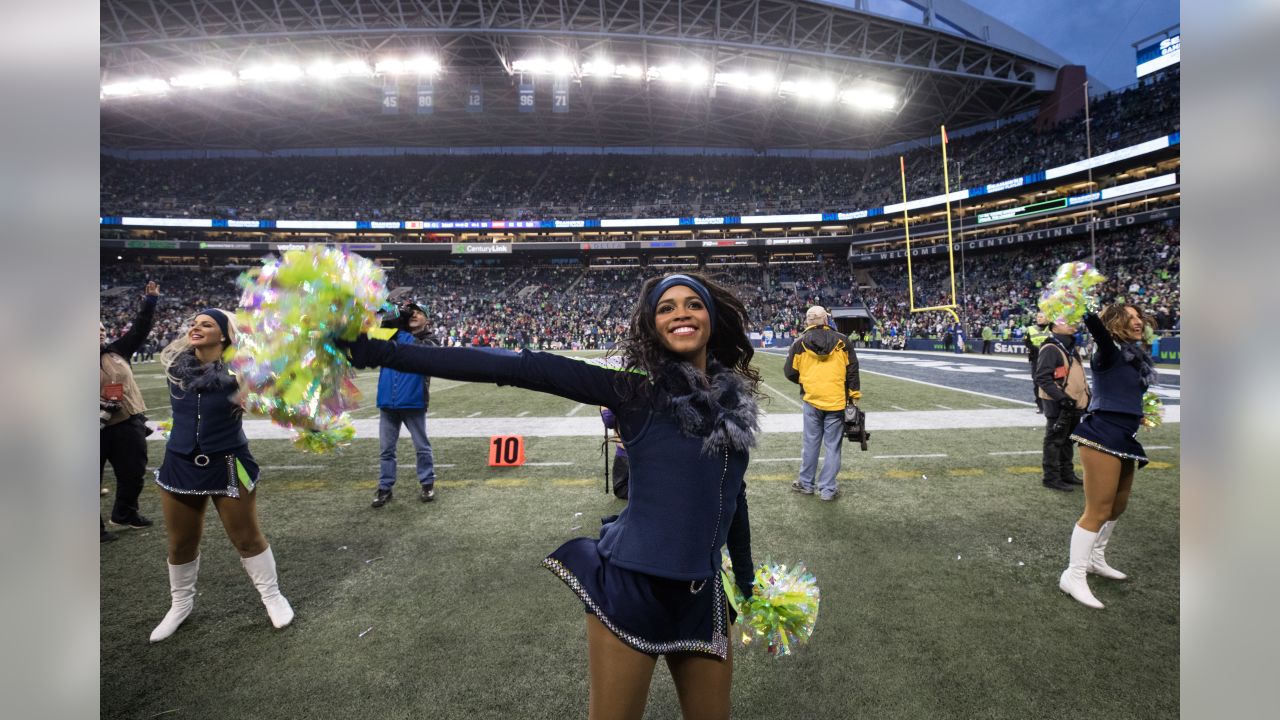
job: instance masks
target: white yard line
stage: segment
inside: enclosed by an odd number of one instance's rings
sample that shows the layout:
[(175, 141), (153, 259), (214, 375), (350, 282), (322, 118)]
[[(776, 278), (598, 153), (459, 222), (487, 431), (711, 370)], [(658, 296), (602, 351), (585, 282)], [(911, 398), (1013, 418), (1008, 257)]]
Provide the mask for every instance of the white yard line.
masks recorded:
[(803, 459), (799, 457), (795, 457), (791, 458), (753, 458), (750, 462), (757, 463), (780, 462), (798, 462)]
[(529, 415), (531, 411), (526, 410), (517, 414), (516, 417), (524, 417)]
[(924, 385), (936, 388), (1000, 400), (1033, 407), (1035, 403), (1031, 402), (1011, 399), (995, 395), (941, 385), (920, 380), (883, 373), (866, 370), (859, 370), (863, 373), (871, 374)]
[(477, 411), (472, 413), (467, 416), (469, 418), (477, 417), (477, 416), (481, 415), (481, 411)]
[(542, 467), (551, 466), (571, 466), (575, 464), (574, 462), (526, 462), (525, 465), (530, 466)]
[(953, 410), (954, 408), (939, 404), (935, 404), (935, 406), (944, 410)]
[(576, 415), (579, 411), (585, 407), (585, 403), (578, 403), (575, 407), (566, 414), (566, 416), (572, 416)]
[(891, 405), (892, 408), (899, 411), (907, 412), (907, 409), (900, 406), (895, 405)]
[(904, 454), (902, 455), (876, 455), (872, 458), (879, 459), (891, 459), (914, 458), (925, 458), (948, 457), (948, 454)]
[(1026, 451), (1010, 451), (990, 452), (987, 454), (994, 456), (1017, 455), (1035, 455), (1042, 454), (1043, 450), (1028, 450)]
[(782, 393), (767, 383), (762, 383), (767, 390), (769, 390), (773, 397), (780, 397), (783, 399), (799, 408), (803, 409), (803, 406), (801, 402), (796, 400), (790, 396), (791, 395)]
[(997, 407), (986, 403), (978, 403), (980, 406), (991, 409), (998, 409)]

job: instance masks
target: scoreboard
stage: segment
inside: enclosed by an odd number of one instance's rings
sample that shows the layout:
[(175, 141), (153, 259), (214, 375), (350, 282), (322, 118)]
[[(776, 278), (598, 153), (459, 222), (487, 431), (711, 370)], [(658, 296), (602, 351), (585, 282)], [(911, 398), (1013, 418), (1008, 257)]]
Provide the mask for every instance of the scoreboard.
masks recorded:
[(1140, 78), (1164, 68), (1171, 66), (1180, 62), (1180, 33), (1163, 39), (1138, 49), (1136, 53), (1136, 77)]

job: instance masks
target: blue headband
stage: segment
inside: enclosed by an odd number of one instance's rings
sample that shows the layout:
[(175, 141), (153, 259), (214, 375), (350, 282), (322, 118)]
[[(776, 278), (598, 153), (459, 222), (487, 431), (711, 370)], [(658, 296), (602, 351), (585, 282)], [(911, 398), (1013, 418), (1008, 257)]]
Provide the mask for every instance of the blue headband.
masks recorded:
[(220, 328), (226, 342), (230, 343), (229, 324), (229, 319), (223, 311), (215, 308), (205, 308), (196, 315), (206, 315), (212, 318)]
[(710, 331), (714, 333), (716, 316), (715, 305), (707, 288), (701, 283), (688, 275), (680, 274), (673, 274), (661, 280), (647, 296), (647, 303), (650, 310), (656, 312), (656, 307), (663, 294), (673, 286), (682, 285), (692, 289), (700, 298), (707, 309), (710, 320)]

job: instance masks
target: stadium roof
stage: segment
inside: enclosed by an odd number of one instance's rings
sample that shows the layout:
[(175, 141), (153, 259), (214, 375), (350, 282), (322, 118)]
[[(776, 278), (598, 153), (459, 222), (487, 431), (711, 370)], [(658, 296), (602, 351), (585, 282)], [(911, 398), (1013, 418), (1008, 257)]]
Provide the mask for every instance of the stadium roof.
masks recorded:
[[(102, 85), (147, 78), (164, 81), (193, 72), (225, 73), (227, 87), (171, 87), (153, 96), (102, 97), (101, 143), (113, 149), (249, 149), (267, 152), (293, 148), (558, 146), (623, 147), (659, 146), (868, 150), (935, 134), (940, 123), (956, 129), (1036, 107), (1065, 60), (1006, 25), (957, 0), (899, 3), (920, 13), (918, 22), (867, 12), (864, 1), (830, 2), (788, 0), (313, 0), (303, 3), (272, 0), (213, 0), (198, 3), (158, 0), (106, 0), (100, 10)], [(360, 77), (322, 78), (307, 71), (291, 82), (249, 82), (244, 73), (257, 65), (280, 63), (298, 65), (356, 60)], [(376, 71), (378, 62), (426, 56), (442, 68), (431, 78), (432, 113), (417, 113), (418, 77)], [(523, 66), (530, 61), (563, 62), (562, 80)], [(521, 82), (534, 85), (535, 112), (519, 113)], [(557, 81), (567, 90), (568, 112), (552, 112)], [(859, 107), (866, 95), (891, 98), (891, 110)], [(389, 86), (401, 104), (396, 114), (383, 113), (384, 89)], [(481, 111), (467, 112), (468, 95), (480, 87)]]

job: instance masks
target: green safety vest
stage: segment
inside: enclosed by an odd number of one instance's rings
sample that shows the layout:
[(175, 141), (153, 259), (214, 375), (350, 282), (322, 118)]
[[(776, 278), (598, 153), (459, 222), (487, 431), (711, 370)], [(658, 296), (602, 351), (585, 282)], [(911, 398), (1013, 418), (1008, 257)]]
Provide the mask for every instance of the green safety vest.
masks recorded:
[(1050, 335), (1049, 329), (1043, 329), (1037, 325), (1033, 324), (1028, 326), (1026, 331), (1027, 337), (1032, 345), (1037, 348), (1041, 346)]

